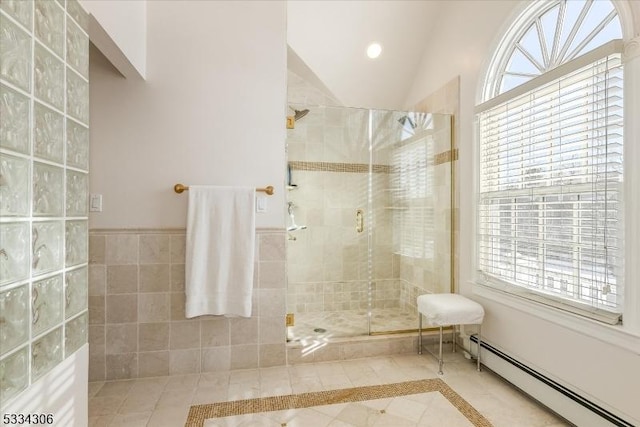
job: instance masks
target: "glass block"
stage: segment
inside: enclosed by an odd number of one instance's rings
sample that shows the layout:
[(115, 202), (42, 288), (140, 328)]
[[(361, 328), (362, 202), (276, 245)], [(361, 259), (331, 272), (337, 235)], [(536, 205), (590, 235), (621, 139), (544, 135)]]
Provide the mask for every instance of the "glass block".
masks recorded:
[(88, 318), (87, 313), (85, 313), (72, 320), (68, 321), (65, 327), (65, 357), (67, 357), (74, 352), (87, 343), (88, 331)]
[(49, 333), (32, 344), (31, 366), (32, 378), (32, 382), (34, 382), (49, 371), (60, 362), (62, 361), (62, 326)]
[(27, 28), (29, 30), (31, 30), (32, 18), (33, 2), (21, 0), (2, 0), (0, 3), (0, 9), (4, 10), (5, 12)]
[(42, 158), (60, 163), (63, 163), (64, 147), (64, 119), (62, 115), (50, 109), (39, 103), (35, 103), (34, 140), (34, 155)]
[(8, 81), (27, 91), (30, 91), (31, 71), (31, 38), (27, 33), (11, 22), (4, 16), (0, 15), (0, 50), (2, 53), (2, 60), (0, 63), (0, 75)]
[(83, 79), (72, 71), (67, 71), (67, 113), (83, 123), (88, 124), (89, 120), (89, 86), (87, 81)]
[(42, 280), (33, 283), (32, 290), (32, 336), (36, 336), (62, 322), (63, 318), (63, 306), (62, 302), (63, 296), (62, 276), (59, 275)]
[(35, 24), (34, 33), (39, 40), (62, 58), (64, 45), (64, 22), (65, 14), (63, 9), (55, 2), (48, 0), (35, 0)]
[(77, 0), (67, 0), (67, 11), (70, 16), (74, 19), (85, 32), (88, 31), (89, 16)]
[(85, 173), (68, 170), (67, 171), (66, 216), (87, 216), (88, 212), (88, 175)]
[(4, 85), (0, 85), (0, 116), (3, 118), (0, 121), (0, 147), (5, 148), (26, 154), (30, 154), (30, 102), (29, 98), (11, 89)]
[(17, 395), (28, 386), (28, 346), (26, 346), (15, 353), (0, 361), (0, 402), (4, 403), (13, 397)]
[(88, 258), (88, 242), (87, 221), (81, 220), (75, 221), (66, 221), (66, 265), (69, 266), (75, 265), (87, 262)]
[(47, 221), (45, 222), (34, 222), (32, 228), (32, 248), (33, 252), (32, 259), (32, 268), (34, 276), (60, 269), (63, 267), (63, 221)]
[(29, 334), (29, 296), (27, 286), (20, 286), (0, 293), (0, 313), (2, 313), (0, 325), (0, 341), (2, 344), (0, 347), (0, 355), (4, 354), (24, 343), (28, 340)]
[(61, 110), (64, 108), (64, 67), (63, 62), (50, 53), (44, 48), (36, 43), (35, 52), (35, 96), (39, 99), (48, 103)]
[(5, 216), (29, 216), (29, 210), (28, 201), (29, 193), (29, 169), (30, 163), (28, 160), (0, 153), (0, 215)]
[(29, 245), (29, 223), (25, 222), (17, 223), (2, 223), (0, 230), (0, 285), (27, 278), (29, 274), (29, 256), (30, 252)]
[(33, 212), (35, 216), (62, 216), (63, 212), (63, 205), (64, 189), (63, 185), (64, 177), (64, 169), (42, 163), (34, 162), (33, 167)]
[(67, 119), (67, 165), (87, 170), (89, 165), (89, 129), (79, 124), (72, 120)]
[(83, 32), (80, 27), (70, 20), (67, 20), (67, 63), (86, 78), (88, 78), (89, 58), (89, 40), (88, 35)]
[(65, 297), (65, 317), (68, 318), (87, 309), (88, 305), (88, 278), (87, 267), (81, 267), (83, 268), (67, 272), (66, 276)]

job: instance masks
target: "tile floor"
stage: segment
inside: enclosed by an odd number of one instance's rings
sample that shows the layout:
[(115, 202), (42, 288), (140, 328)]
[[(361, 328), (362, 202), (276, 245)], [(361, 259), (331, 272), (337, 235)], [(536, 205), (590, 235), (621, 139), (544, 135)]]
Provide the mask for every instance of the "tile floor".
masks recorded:
[[(326, 336), (339, 337), (368, 336), (368, 327), (367, 310), (345, 310), (343, 311), (331, 311), (300, 313), (296, 313), (295, 326), (289, 329), (289, 341), (297, 341), (301, 339), (309, 339)], [(418, 325), (417, 314), (415, 310), (405, 310), (401, 308), (387, 308), (383, 309), (373, 309), (371, 320), (371, 332), (384, 332), (417, 329)]]
[[(106, 382), (93, 382), (89, 384), (89, 426), (126, 426), (175, 427), (184, 425), (190, 405), (372, 385), (439, 377), (484, 415), (496, 427), (557, 427), (570, 425), (487, 370), (476, 372), (474, 363), (466, 359), (459, 352), (448, 356), (442, 377), (437, 375), (437, 362), (429, 355), (401, 355), (247, 370), (239, 370), (189, 375)], [(436, 392), (362, 402), (230, 417), (208, 420), (204, 426), (284, 426), (290, 427), (413, 426), (467, 427), (471, 425), (460, 413)]]

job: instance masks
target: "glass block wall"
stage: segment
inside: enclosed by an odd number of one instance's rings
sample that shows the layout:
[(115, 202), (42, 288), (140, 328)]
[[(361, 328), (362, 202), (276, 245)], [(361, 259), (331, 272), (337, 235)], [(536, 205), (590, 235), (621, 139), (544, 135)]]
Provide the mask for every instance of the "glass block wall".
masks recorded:
[(0, 7), (0, 372), (0, 400), (3, 406), (87, 342), (88, 240), (88, 221), (89, 85), (88, 81), (89, 43), (87, 32), (88, 17), (76, 0), (0, 0)]

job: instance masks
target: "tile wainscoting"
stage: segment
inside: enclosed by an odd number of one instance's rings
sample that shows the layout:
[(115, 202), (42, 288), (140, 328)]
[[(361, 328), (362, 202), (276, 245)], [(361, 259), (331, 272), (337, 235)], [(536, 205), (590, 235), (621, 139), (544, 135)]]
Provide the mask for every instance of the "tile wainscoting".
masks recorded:
[(90, 381), (110, 380), (185, 374), (286, 365), (286, 331), (284, 323), (286, 309), (285, 234), (283, 230), (265, 229), (256, 230), (256, 244), (253, 307), (251, 318), (228, 318), (220, 316), (204, 316), (192, 319), (185, 318), (185, 229), (98, 229), (89, 231), (89, 307)]

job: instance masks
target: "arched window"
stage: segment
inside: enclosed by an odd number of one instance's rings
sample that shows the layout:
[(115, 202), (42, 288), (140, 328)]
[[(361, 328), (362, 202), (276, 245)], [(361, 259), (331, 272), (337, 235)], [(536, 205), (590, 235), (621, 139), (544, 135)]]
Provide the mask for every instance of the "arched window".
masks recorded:
[(614, 5), (607, 0), (536, 1), (525, 10), (506, 34), (491, 63), (483, 91), (483, 103), (477, 107), (479, 147), (479, 181), (477, 213), (477, 259), (478, 281), (486, 285), (610, 323), (619, 323), (622, 313), (624, 242), (622, 191), (623, 165), (623, 103), (622, 28)]
[(484, 96), (485, 101), (511, 89), (612, 40), (622, 39), (622, 30), (619, 17), (613, 4), (607, 0), (570, 1), (558, 0), (550, 2), (538, 1), (526, 10), (506, 35), (501, 47), (494, 57), (493, 72), (486, 81)]

